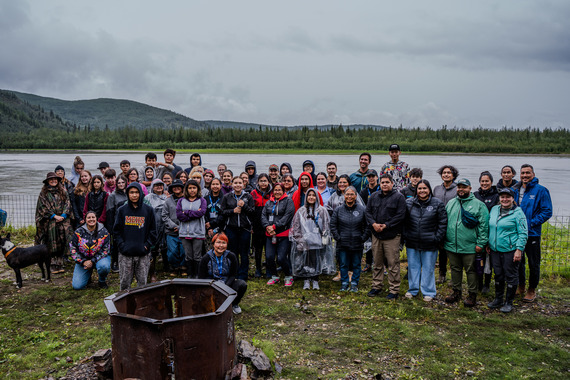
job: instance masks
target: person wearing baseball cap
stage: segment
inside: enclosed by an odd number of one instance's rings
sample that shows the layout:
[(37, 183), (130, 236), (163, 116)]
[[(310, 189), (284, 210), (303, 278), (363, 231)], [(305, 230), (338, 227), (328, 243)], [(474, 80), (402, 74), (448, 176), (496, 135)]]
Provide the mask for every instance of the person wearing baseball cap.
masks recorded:
[(394, 181), (394, 189), (399, 191), (405, 187), (409, 182), (409, 173), (410, 169), (408, 164), (404, 162), (399, 159), (401, 152), (401, 147), (397, 144), (391, 144), (389, 147), (389, 153), (391, 160), (383, 165), (380, 171), (380, 174), (390, 174)]
[(106, 171), (110, 166), (108, 162), (103, 161), (102, 163), (101, 161), (97, 169), (100, 170), (101, 174), (101, 175), (105, 176), (104, 175)]
[[(514, 191), (507, 186), (499, 190), (499, 204), (492, 207), (489, 219), (489, 241), (487, 249), (495, 275), (495, 299), (486, 306), (492, 309), (500, 308), (501, 312), (507, 313), (512, 311), (512, 305), (519, 282), (518, 274), (520, 262), (528, 239), (528, 229), (526, 217), (521, 208), (516, 205)], [(507, 289), (504, 303), (503, 298), (506, 283)]]
[(489, 213), (484, 203), (476, 199), (471, 192), (471, 182), (465, 178), (461, 178), (457, 183), (457, 196), (447, 203), (446, 210), (448, 217), (446, 236), (444, 247), (449, 258), (453, 293), (444, 299), (446, 303), (457, 303), (462, 297), (462, 284), (463, 270), (467, 274), (468, 296), (464, 301), (464, 306), (473, 308), (476, 304), (477, 292), (477, 275), (475, 265), (475, 255), (482, 252), (488, 241), (488, 233)]

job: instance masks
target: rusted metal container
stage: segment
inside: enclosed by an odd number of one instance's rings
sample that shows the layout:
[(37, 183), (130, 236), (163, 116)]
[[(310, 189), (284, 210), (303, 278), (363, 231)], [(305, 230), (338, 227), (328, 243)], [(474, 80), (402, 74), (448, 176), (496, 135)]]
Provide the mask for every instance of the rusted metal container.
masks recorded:
[(163, 281), (117, 293), (104, 299), (111, 321), (113, 369), (114, 380), (130, 378), (155, 380), (162, 379), (224, 379), (225, 375), (236, 363), (233, 314), (231, 305), (237, 293), (223, 283), (208, 280), (174, 279)]

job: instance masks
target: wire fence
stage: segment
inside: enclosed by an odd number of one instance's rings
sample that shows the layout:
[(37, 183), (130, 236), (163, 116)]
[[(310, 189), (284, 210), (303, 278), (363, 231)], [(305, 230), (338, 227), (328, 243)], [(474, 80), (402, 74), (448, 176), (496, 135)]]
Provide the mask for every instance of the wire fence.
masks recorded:
[[(548, 223), (544, 224), (542, 228), (541, 249), (542, 253), (541, 266), (541, 272), (548, 274), (563, 274), (570, 275), (570, 216), (562, 216), (558, 215), (551, 218)], [(30, 195), (0, 195), (0, 209), (7, 211), (7, 225), (17, 228), (27, 227), (35, 224), (35, 212), (37, 201), (37, 197)]]

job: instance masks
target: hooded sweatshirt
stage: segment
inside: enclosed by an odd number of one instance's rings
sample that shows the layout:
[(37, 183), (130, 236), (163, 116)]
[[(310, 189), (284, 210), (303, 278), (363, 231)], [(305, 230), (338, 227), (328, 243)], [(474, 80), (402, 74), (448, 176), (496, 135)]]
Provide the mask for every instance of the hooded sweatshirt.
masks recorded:
[[(312, 177), (310, 173), (306, 172), (302, 172), (298, 180), (298, 189), (293, 193), (292, 198), (293, 202), (295, 206), (295, 210), (297, 210), (304, 205), (305, 201), (305, 192), (301, 188), (301, 177), (308, 176), (310, 181), (309, 186), (307, 190), (310, 188), (314, 188), (314, 182)], [(319, 204), (323, 207), (323, 201), (321, 195), (316, 191), (319, 200)]]
[(149, 253), (151, 248), (155, 243), (157, 239), (157, 229), (154, 211), (151, 206), (144, 203), (144, 195), (141, 185), (137, 182), (133, 182), (127, 187), (126, 192), (128, 196), (129, 189), (135, 188), (139, 191), (140, 197), (135, 205), (130, 200), (118, 209), (116, 219), (113, 230), (113, 235), (118, 247), (120, 253), (126, 256), (143, 256)]
[[(308, 165), (312, 166), (312, 171), (310, 174), (312, 178), (313, 183), (316, 183), (316, 172), (314, 162), (310, 160), (305, 160), (302, 165), (303, 170), (306, 165)], [(304, 173), (306, 173), (305, 171)]]
[(250, 160), (245, 164), (245, 172), (247, 172), (247, 168), (249, 167), (253, 167), (254, 169), (254, 174), (250, 176), (248, 172), (249, 179), (249, 183), (254, 189), (255, 187), (256, 189), (258, 176), (256, 168), (256, 164), (254, 161)]
[(279, 175), (282, 175), (282, 169), (283, 167), (287, 167), (289, 170), (289, 172), (292, 176), (293, 174), (292, 167), (290, 163), (285, 162), (281, 164), (279, 172)]

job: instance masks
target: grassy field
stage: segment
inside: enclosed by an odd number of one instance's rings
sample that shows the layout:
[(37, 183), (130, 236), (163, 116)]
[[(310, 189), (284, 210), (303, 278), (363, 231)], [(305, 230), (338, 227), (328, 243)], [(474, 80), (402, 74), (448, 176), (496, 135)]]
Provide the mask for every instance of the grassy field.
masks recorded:
[[(337, 379), (386, 378), (535, 378), (540, 379), (567, 378), (570, 374), (570, 280), (562, 276), (544, 278), (541, 282), (537, 302), (529, 305), (515, 300), (515, 311), (508, 315), (489, 310), (486, 305), (490, 298), (480, 296), (477, 308), (471, 310), (459, 305), (448, 306), (441, 300), (449, 291), (447, 283), (438, 287), (439, 295), (433, 303), (427, 304), (420, 299), (389, 301), (383, 297), (371, 298), (366, 296), (370, 283), (370, 274), (363, 274), (359, 294), (338, 292), (339, 284), (323, 277), (320, 291), (303, 291), (299, 282), (289, 290), (282, 286), (268, 287), (262, 279), (249, 281), (249, 289), (242, 303), (243, 314), (236, 318), (237, 339), (247, 339), (283, 366), (283, 372), (275, 378), (298, 379)], [(109, 319), (102, 299), (118, 290), (117, 274), (110, 275), (110, 289), (90, 288), (84, 291), (73, 291), (70, 286), (71, 271), (55, 276), (50, 284), (41, 283), (38, 267), (25, 269), (24, 288), (17, 290), (13, 284), (13, 274), (5, 271), (6, 264), (1, 262), (4, 275), (0, 283), (0, 371), (5, 379), (36, 379), (49, 376), (56, 378), (65, 375), (67, 370), (93, 354), (96, 350), (111, 346)], [(407, 282), (403, 281), (400, 294), (407, 290)], [(28, 241), (29, 237), (21, 236), (20, 241)]]

